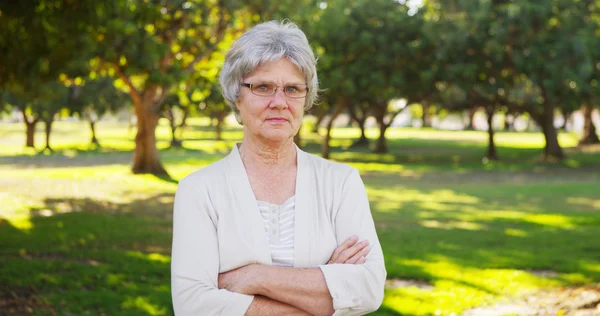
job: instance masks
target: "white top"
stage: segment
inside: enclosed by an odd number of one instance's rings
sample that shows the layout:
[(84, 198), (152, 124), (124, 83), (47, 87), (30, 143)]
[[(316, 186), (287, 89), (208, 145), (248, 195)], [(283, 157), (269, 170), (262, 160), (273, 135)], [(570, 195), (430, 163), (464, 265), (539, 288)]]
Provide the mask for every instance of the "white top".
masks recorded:
[(265, 201), (257, 201), (265, 226), (265, 236), (268, 241), (273, 265), (292, 267), (294, 262), (294, 230), (295, 208), (295, 200), (293, 196), (280, 205), (269, 203)]
[[(236, 145), (235, 145), (230, 154), (225, 158), (193, 173), (180, 181), (175, 195), (171, 268), (171, 288), (174, 312), (177, 316), (200, 315), (244, 316), (254, 297), (218, 288), (218, 274), (250, 264), (273, 265), (269, 245), (265, 237), (264, 222)], [(334, 315), (360, 315), (377, 310), (383, 299), (386, 275), (383, 253), (377, 236), (364, 185), (356, 169), (309, 154), (297, 148), (297, 168), (295, 197), (294, 240), (294, 255), (293, 268), (320, 268), (323, 274), (333, 301)], [(371, 248), (364, 264), (326, 264), (335, 248), (352, 235), (358, 235), (360, 240), (368, 240)]]

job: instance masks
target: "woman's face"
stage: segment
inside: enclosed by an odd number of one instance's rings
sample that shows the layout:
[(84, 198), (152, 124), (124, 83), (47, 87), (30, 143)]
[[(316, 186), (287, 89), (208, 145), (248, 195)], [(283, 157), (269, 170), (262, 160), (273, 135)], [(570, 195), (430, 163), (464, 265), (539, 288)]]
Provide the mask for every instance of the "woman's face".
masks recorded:
[(292, 62), (284, 58), (279, 60), (264, 63), (248, 76), (244, 78), (242, 82), (256, 85), (266, 83), (274, 84), (278, 86), (275, 94), (271, 96), (259, 96), (252, 93), (249, 87), (240, 86), (239, 100), (235, 103), (240, 115), (244, 128), (245, 137), (251, 137), (263, 143), (280, 143), (294, 137), (301, 126), (306, 98), (291, 98), (286, 96), (283, 91), (283, 86), (296, 85), (304, 86), (306, 82), (302, 73)]

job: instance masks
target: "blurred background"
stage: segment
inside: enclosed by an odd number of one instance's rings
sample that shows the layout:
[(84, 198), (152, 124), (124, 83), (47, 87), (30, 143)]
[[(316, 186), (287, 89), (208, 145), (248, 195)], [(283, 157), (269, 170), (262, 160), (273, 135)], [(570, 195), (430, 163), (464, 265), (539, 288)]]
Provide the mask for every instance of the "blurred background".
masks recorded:
[(0, 1), (0, 315), (171, 315), (170, 258), (173, 195), (180, 178), (227, 155), (243, 133), (221, 95), (217, 80), (226, 50), (238, 36), (260, 21), (290, 19), (305, 32), (316, 54), (322, 91), (319, 102), (307, 114), (296, 143), (306, 151), (359, 168), (365, 182), (385, 256), (388, 275), (385, 300), (377, 315), (600, 315), (600, 148), (597, 128), (600, 123), (600, 1), (596, 0), (442, 0), (248, 1), (222, 0), (34, 0)]

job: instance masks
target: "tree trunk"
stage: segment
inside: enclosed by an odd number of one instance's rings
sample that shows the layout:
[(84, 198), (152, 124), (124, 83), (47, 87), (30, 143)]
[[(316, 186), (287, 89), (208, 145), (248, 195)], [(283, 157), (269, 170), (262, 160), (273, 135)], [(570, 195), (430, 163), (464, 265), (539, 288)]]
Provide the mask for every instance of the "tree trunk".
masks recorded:
[(563, 151), (558, 142), (558, 136), (556, 128), (554, 126), (554, 106), (546, 103), (544, 105), (544, 110), (543, 114), (541, 118), (542, 120), (541, 124), (545, 139), (546, 143), (544, 150), (544, 155), (545, 159), (552, 157), (561, 160), (565, 158), (565, 155)]
[(422, 119), (422, 127), (431, 127), (431, 117), (429, 112), (430, 110), (430, 106), (428, 102), (423, 101), (422, 104), (422, 112), (423, 110)]
[(474, 115), (475, 115), (477, 111), (477, 107), (473, 107), (468, 110), (468, 123), (466, 127), (466, 130), (474, 130), (473, 121)]
[(320, 124), (322, 123), (323, 119), (326, 115), (326, 111), (321, 111), (317, 116), (317, 120), (311, 132), (315, 134), (318, 134)]
[(183, 147), (182, 146), (182, 141), (178, 139), (177, 138), (176, 134), (177, 128), (177, 126), (173, 125), (171, 125), (171, 130), (172, 138), (170, 143), (170, 147), (177, 148)]
[(361, 131), (361, 135), (358, 140), (357, 140), (350, 146), (353, 147), (367, 147), (369, 144), (369, 140), (366, 136), (365, 127), (366, 119), (361, 119), (363, 120), (356, 120), (357, 123)]
[(187, 107), (182, 107), (183, 115), (181, 123), (179, 125), (179, 138), (182, 139), (183, 139), (183, 131), (187, 125), (187, 119), (189, 115), (189, 111)]
[(330, 155), (330, 147), (329, 142), (331, 138), (331, 130), (335, 119), (342, 111), (346, 107), (348, 102), (348, 96), (344, 96), (339, 99), (336, 105), (336, 107), (329, 120), (326, 127), (326, 134), (323, 141), (322, 146), (322, 158), (328, 159)]
[(492, 160), (498, 160), (498, 158), (495, 145), (494, 138), (493, 119), (495, 108), (494, 106), (487, 106), (486, 109), (488, 128), (488, 134), (489, 138), (488, 145), (488, 150), (486, 156), (487, 159)]
[(175, 113), (174, 115), (173, 109), (174, 108), (170, 107), (168, 109), (164, 111), (164, 116), (168, 119), (171, 132), (171, 138), (170, 147), (173, 148), (178, 148), (182, 147), (182, 143), (181, 141), (177, 139), (177, 137), (176, 133), (178, 128), (178, 124), (176, 122)]
[(49, 119), (45, 120), (44, 119), (45, 127), (45, 140), (46, 142), (45, 149), (47, 149), (51, 151), (53, 151), (49, 144), (50, 137), (52, 125), (53, 123), (53, 114)]
[(222, 124), (224, 120), (224, 117), (218, 116), (216, 119), (215, 129), (216, 135), (215, 140), (220, 141), (222, 140)]
[(590, 104), (583, 105), (584, 125), (584, 130), (583, 137), (579, 140), (579, 145), (596, 144), (600, 143), (596, 130), (596, 128), (592, 120), (592, 113), (593, 109)]
[(384, 122), (385, 117), (385, 113), (382, 115), (380, 115), (376, 117), (379, 127), (380, 131), (379, 136), (376, 142), (375, 147), (373, 151), (375, 153), (386, 153), (388, 152), (388, 148), (386, 143), (385, 134), (386, 130), (390, 126)]
[(513, 126), (517, 116), (509, 114), (505, 114), (504, 129), (505, 132), (513, 131), (514, 129), (514, 127)]
[(152, 110), (152, 100), (148, 98), (134, 100), (136, 116), (137, 116), (137, 133), (135, 139), (136, 146), (134, 152), (132, 171), (135, 174), (150, 174), (168, 176), (167, 172), (161, 164), (158, 151), (156, 145), (156, 139), (155, 130), (160, 117)]
[(99, 142), (96, 136), (96, 132), (95, 127), (96, 122), (92, 120), (89, 120), (90, 127), (92, 135), (91, 142), (91, 144), (98, 146), (100, 146)]
[(25, 113), (25, 108), (20, 111), (22, 112), (23, 120), (26, 126), (26, 147), (28, 147), (35, 148), (34, 143), (35, 127), (39, 120), (39, 118), (35, 118), (30, 121)]
[(562, 126), (560, 128), (561, 130), (566, 131), (566, 128), (569, 121), (571, 117), (573, 112), (571, 111), (567, 112), (563, 112), (564, 121), (563, 122)]
[(359, 103), (348, 107), (348, 111), (352, 120), (357, 123), (361, 131), (361, 135), (359, 139), (353, 142), (354, 143), (350, 146), (351, 148), (358, 147), (367, 146), (369, 145), (369, 141), (365, 134), (365, 124), (368, 117), (365, 110), (362, 111), (362, 116), (358, 114), (357, 107), (360, 107)]
[(39, 120), (35, 120), (31, 122), (25, 121), (26, 127), (26, 147), (29, 147), (34, 148), (34, 142), (35, 128), (38, 121)]

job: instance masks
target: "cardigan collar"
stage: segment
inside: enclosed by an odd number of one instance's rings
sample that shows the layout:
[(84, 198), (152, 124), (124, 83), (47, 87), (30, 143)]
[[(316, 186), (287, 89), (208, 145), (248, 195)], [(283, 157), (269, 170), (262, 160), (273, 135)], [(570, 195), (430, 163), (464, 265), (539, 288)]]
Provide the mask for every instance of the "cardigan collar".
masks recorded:
[[(259, 210), (257, 201), (252, 190), (245, 168), (242, 162), (237, 142), (230, 153), (226, 158), (227, 163), (228, 177), (233, 180), (232, 184), (235, 194), (240, 200), (242, 205), (247, 206), (248, 216), (247, 216), (249, 227), (252, 230), (253, 242), (257, 255), (265, 261), (272, 263), (269, 245), (266, 239), (264, 231), (264, 223)], [(302, 253), (303, 255), (294, 255), (294, 267), (304, 267), (309, 266), (311, 259), (310, 249), (311, 237), (309, 234), (312, 215), (309, 209), (309, 167), (308, 154), (300, 149), (296, 145), (297, 161), (296, 188), (295, 193), (295, 216), (294, 249), (295, 254)]]

